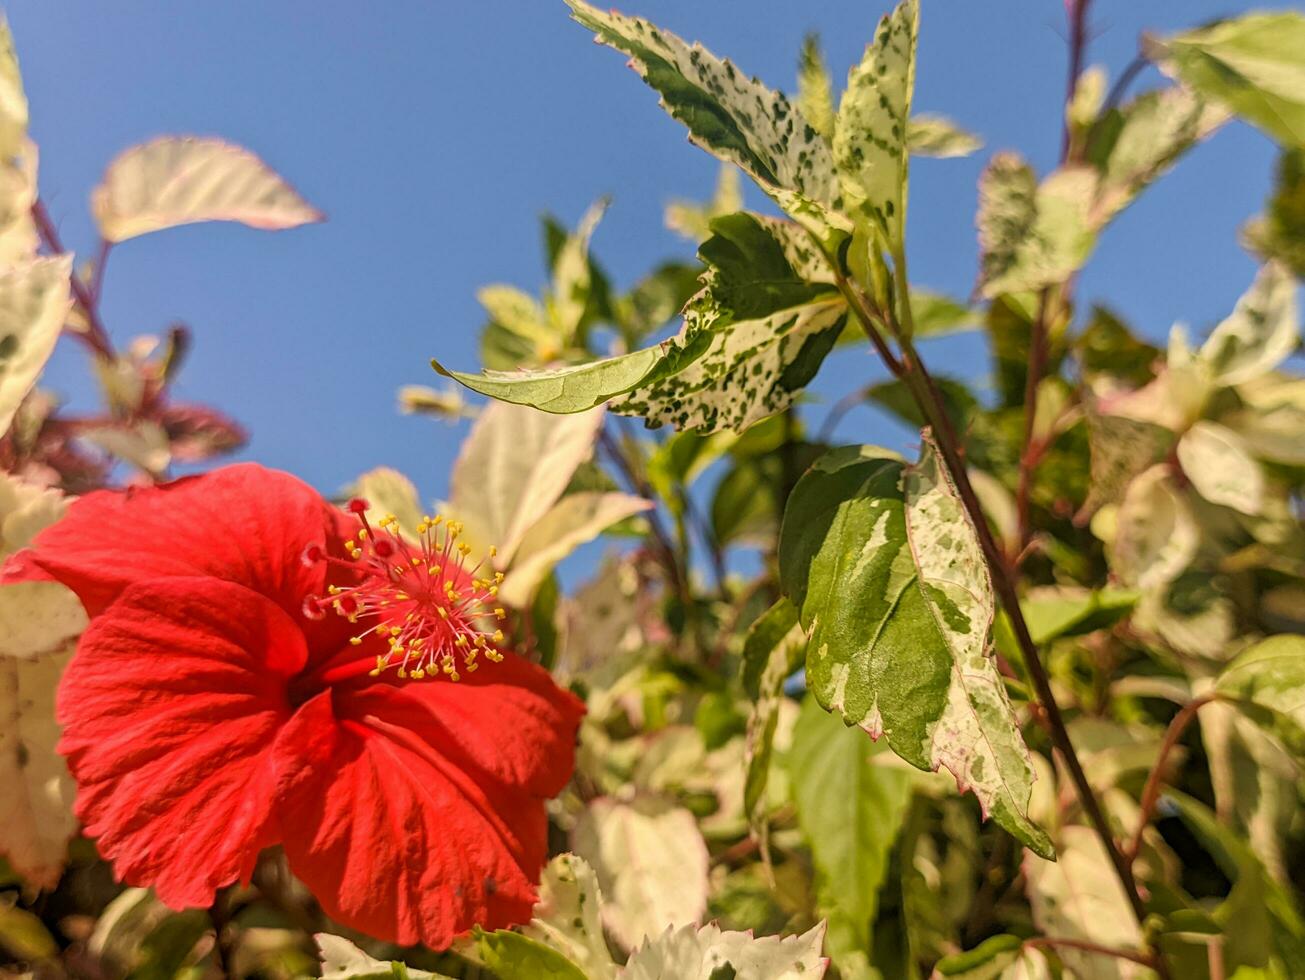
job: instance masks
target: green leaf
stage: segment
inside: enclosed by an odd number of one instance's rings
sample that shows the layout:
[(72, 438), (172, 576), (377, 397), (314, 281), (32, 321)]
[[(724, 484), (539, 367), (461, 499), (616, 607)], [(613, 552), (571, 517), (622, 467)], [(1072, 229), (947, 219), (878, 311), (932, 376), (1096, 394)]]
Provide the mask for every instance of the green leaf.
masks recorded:
[(7, 431), (20, 404), (35, 384), (52, 352), (71, 306), (70, 281), (72, 256), (38, 258), (0, 271), (0, 436)]
[(492, 933), (479, 933), (476, 938), (477, 951), (484, 963), (500, 980), (588, 980), (587, 975), (578, 966), (556, 950), (521, 934), (505, 930), (499, 930)]
[[(758, 617), (750, 627), (744, 641), (742, 679), (744, 691), (755, 700), (761, 692), (761, 680), (775, 651), (783, 649), (798, 623), (797, 608), (785, 597), (781, 597)], [(784, 677), (788, 676), (798, 668), (798, 663)]]
[(616, 972), (603, 932), (601, 921), (602, 896), (594, 870), (582, 859), (566, 852), (553, 858), (544, 870), (540, 880), (539, 898), (534, 908), (531, 922), (523, 928), (527, 936), (555, 950), (578, 967), (589, 980), (609, 980)]
[(833, 152), (848, 212), (867, 220), (882, 235), (883, 245), (894, 253), (903, 248), (909, 158), (907, 148), (908, 129), (914, 85), (916, 48), (919, 25), (919, 0), (902, 0), (891, 14), (881, 20), (874, 41), (867, 46), (861, 63), (851, 70), (835, 122)]
[(1021, 603), (1021, 609), (1034, 643), (1041, 646), (1063, 636), (1080, 635), (1110, 626), (1127, 615), (1137, 603), (1139, 596), (1135, 591), (1108, 588), (1100, 590), (1079, 589), (1068, 587), (1047, 587), (1031, 591)]
[(1305, 921), (1291, 892), (1271, 877), (1255, 853), (1239, 833), (1221, 822), (1201, 803), (1171, 788), (1165, 791), (1165, 803), (1171, 805), (1233, 885), (1227, 896), (1211, 913), (1211, 917), (1223, 930), (1227, 966), (1231, 969), (1244, 965), (1252, 967), (1269, 967), (1271, 976), (1292, 977), (1305, 975)]
[(780, 541), (780, 579), (811, 635), (807, 658), (808, 684), (823, 706), (877, 736), (884, 733), (896, 754), (923, 770), (950, 769), (961, 788), (974, 790), (987, 814), (1040, 854), (1051, 855), (1050, 841), (1026, 816), (1034, 772), (1000, 677), (989, 654), (988, 635), (994, 612), (987, 567), (974, 531), (928, 440), (919, 464), (908, 468), (899, 457), (872, 447), (847, 447), (827, 453), (800, 479), (786, 510)]
[(164, 136), (126, 150), (111, 162), (100, 185), (92, 192), (91, 207), (103, 239), (116, 243), (153, 231), (204, 221), (235, 221), (258, 229), (285, 229), (324, 220), (324, 215), (306, 202), (290, 185), (252, 152), (219, 139)]
[(595, 32), (597, 40), (630, 55), (631, 65), (651, 87), (660, 93), (662, 107), (689, 128), (691, 141), (725, 161), (736, 164), (788, 213), (825, 239), (831, 227), (847, 226), (845, 221), (828, 209), (837, 193), (829, 145), (782, 93), (774, 91), (697, 45), (692, 45), (643, 19), (601, 10), (581, 0), (567, 0), (577, 21)]
[(965, 130), (943, 116), (923, 113), (911, 116), (907, 133), (907, 146), (910, 154), (940, 158), (950, 158), (969, 156), (983, 147), (983, 139)]
[(321, 953), (322, 963), (322, 980), (446, 980), (443, 975), (407, 967), (404, 963), (395, 961), (381, 961), (372, 957), (345, 938), (325, 933), (316, 933), (314, 939)]
[(1242, 230), (1243, 242), (1266, 259), (1277, 259), (1289, 267), (1298, 278), (1305, 278), (1305, 150), (1291, 149), (1283, 152), (1279, 159), (1274, 192), (1264, 215), (1251, 220)]
[(910, 298), (915, 339), (948, 335), (974, 329), (979, 325), (973, 309), (945, 295), (913, 287)]
[(701, 358), (612, 404), (614, 412), (643, 416), (653, 427), (669, 422), (677, 428), (714, 432), (726, 429), (740, 431), (764, 417), (786, 409), (814, 375), (843, 328), (848, 311), (822, 256), (795, 224), (741, 213), (712, 220), (713, 237), (703, 244), (700, 252), (710, 266), (703, 290), (689, 303), (677, 342), (688, 347), (705, 341), (710, 345)]
[(788, 767), (798, 820), (811, 851), (817, 874), (818, 904), (829, 925), (828, 948), (834, 956), (869, 950), (871, 931), (878, 912), (878, 892), (887, 875), (889, 855), (904, 818), (911, 795), (910, 771), (874, 761), (875, 745), (863, 732), (849, 728), (836, 716), (827, 713), (815, 699), (808, 697), (803, 704), (788, 755)]
[(933, 980), (944, 978), (951, 980), (1050, 980), (1052, 974), (1044, 954), (1036, 948), (1025, 948), (1021, 939), (1008, 933), (989, 938), (971, 950), (945, 957), (937, 962)]
[(615, 939), (627, 948), (634, 948), (648, 936), (658, 935), (669, 927), (696, 922), (705, 910), (708, 890), (708, 850), (692, 814), (663, 797), (642, 795), (627, 803), (604, 797), (592, 801), (578, 819), (573, 834), (573, 850), (593, 867), (606, 900), (602, 920)]
[(813, 128), (829, 143), (833, 140), (835, 128), (835, 112), (831, 77), (822, 53), (818, 35), (810, 33), (805, 37), (800, 56), (797, 84), (797, 105), (800, 112)]
[(1272, 636), (1251, 646), (1228, 664), (1218, 678), (1215, 689), (1219, 694), (1238, 701), (1252, 710), (1249, 715), (1279, 737), (1296, 752), (1305, 755), (1305, 637), (1294, 635)]
[(1170, 74), (1177, 77), (1202, 95), (1220, 102), (1286, 146), (1305, 146), (1305, 70), (1302, 66), (1301, 51), (1305, 49), (1305, 14), (1291, 12), (1253, 13), (1162, 39), (1148, 38), (1144, 46), (1148, 56)]
[(789, 980), (798, 977), (820, 980), (826, 965), (820, 954), (825, 927), (819, 924), (800, 936), (755, 936), (744, 932), (725, 932), (713, 923), (700, 927), (689, 925), (646, 941), (630, 958), (621, 975), (622, 980), (711, 980)]
[(1264, 473), (1260, 465), (1252, 456), (1248, 445), (1235, 432), (1215, 422), (1200, 419), (1184, 434), (1176, 446), (1177, 458), (1194, 489), (1207, 500), (1253, 516), (1262, 512), (1266, 490)]
[(707, 334), (686, 337), (683, 345), (673, 341), (666, 341), (649, 348), (588, 363), (534, 371), (486, 371), (480, 375), (449, 370), (434, 358), (430, 363), (437, 373), (451, 378), (472, 390), (500, 401), (529, 406), (555, 414), (571, 414), (589, 410), (612, 398), (676, 373), (703, 355), (712, 339)]
[(1274, 369), (1294, 351), (1300, 342), (1299, 319), (1296, 298), (1296, 281), (1281, 263), (1271, 262), (1262, 267), (1251, 287), (1238, 301), (1232, 313), (1216, 327), (1199, 351), (1198, 358), (1210, 366), (1215, 381), (1224, 385), (1237, 385), (1254, 379)]
[(980, 282), (982, 294), (990, 299), (1004, 293), (1033, 290), (1065, 280), (1084, 264), (1097, 240), (1092, 210), (1099, 180), (1092, 167), (1068, 166), (1055, 171), (1039, 185), (1031, 168), (1016, 153), (1004, 152), (994, 156), (980, 178), (979, 238), (982, 255)]
[(1121, 108), (1112, 110), (1101, 120), (1089, 149), (1089, 159), (1100, 169), (1101, 181), (1095, 210), (1097, 225), (1103, 225), (1131, 203), (1146, 187), (1173, 166), (1179, 156), (1217, 130), (1228, 118), (1226, 111), (1213, 106), (1186, 88), (1172, 87), (1162, 90), (1145, 93)]

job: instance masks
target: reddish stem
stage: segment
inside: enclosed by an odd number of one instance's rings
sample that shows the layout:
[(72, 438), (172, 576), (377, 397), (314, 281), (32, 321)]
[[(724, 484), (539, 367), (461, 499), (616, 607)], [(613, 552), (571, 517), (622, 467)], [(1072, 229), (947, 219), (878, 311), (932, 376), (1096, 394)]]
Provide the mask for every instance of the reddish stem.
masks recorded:
[[(75, 300), (82, 308), (88, 322), (88, 331), (75, 333), (99, 356), (111, 360), (115, 355), (109, 335), (100, 319), (95, 298), (74, 271), (70, 276), (71, 289)], [(50, 251), (62, 255), (65, 251), (57, 231), (42, 201), (38, 198), (33, 204), (31, 211), (38, 233)]]
[(1038, 937), (1025, 940), (1024, 945), (1032, 947), (1066, 948), (1130, 961), (1153, 969), (1157, 968), (1157, 959), (1139, 952), (1110, 947), (1084, 940), (1065, 937)]
[(1143, 844), (1145, 830), (1152, 820), (1160, 795), (1166, 763), (1187, 728), (1196, 718), (1200, 708), (1218, 699), (1218, 694), (1210, 693), (1190, 701), (1175, 715), (1167, 729), (1159, 750), (1155, 765), (1149, 775), (1140, 800), (1140, 813), (1137, 828), (1125, 855), (1130, 865), (1136, 861)]

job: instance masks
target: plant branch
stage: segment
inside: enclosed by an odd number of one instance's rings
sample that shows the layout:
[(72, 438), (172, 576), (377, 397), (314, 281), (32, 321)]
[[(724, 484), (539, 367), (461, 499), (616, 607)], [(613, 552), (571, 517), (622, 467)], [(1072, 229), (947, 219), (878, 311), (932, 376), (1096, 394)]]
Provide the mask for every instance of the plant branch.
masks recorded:
[[(909, 339), (902, 335), (890, 313), (883, 319), (897, 332), (903, 361), (888, 365), (907, 384), (932, 429), (942, 457), (975, 530), (989, 567), (995, 592), (1006, 611), (1028, 673), (1045, 714), (1052, 743), (1064, 761), (1086, 816), (1105, 848), (1139, 922), (1145, 919), (1145, 907), (1132, 871), (1115, 838), (1070, 739), (1063, 715), (1052, 689), (1050, 678), (1024, 619), (1015, 584), (969, 478), (958, 439), (945, 410), (939, 390), (925, 368)], [(845, 286), (851, 303), (872, 341), (877, 335), (869, 315), (870, 303), (861, 291), (844, 279), (841, 285)]]
[(1143, 953), (1106, 946), (1084, 940), (1065, 937), (1038, 937), (1025, 940), (1023, 945), (1032, 947), (1061, 948), (1073, 949), (1094, 954), (1130, 961), (1159, 971), (1157, 958)]
[[(75, 333), (99, 356), (111, 360), (115, 355), (109, 335), (100, 318), (95, 297), (81, 281), (75, 271), (70, 276), (71, 290), (76, 301), (83, 311), (88, 323), (88, 331)], [(32, 205), (31, 213), (39, 235), (49, 250), (56, 254), (64, 254), (64, 249), (57, 231), (42, 201), (38, 198)]]
[(1150, 824), (1159, 800), (1167, 760), (1177, 746), (1182, 736), (1201, 708), (1219, 698), (1218, 694), (1210, 693), (1190, 701), (1177, 713), (1168, 726), (1157, 755), (1156, 763), (1149, 775), (1140, 800), (1140, 811), (1137, 828), (1125, 855), (1130, 865), (1136, 861), (1143, 845), (1145, 830)]
[(230, 903), (232, 890), (230, 886), (217, 892), (211, 905), (207, 911), (214, 930), (213, 960), (223, 978), (234, 978), (234, 946), (230, 932), (231, 912)]

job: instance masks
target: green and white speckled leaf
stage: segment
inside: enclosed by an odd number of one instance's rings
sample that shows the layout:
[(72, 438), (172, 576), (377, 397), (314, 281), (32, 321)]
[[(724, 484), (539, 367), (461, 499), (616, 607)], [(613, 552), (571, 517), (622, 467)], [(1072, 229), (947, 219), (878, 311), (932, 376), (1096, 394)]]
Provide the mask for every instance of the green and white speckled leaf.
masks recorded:
[(851, 70), (835, 122), (833, 153), (848, 212), (868, 220), (883, 236), (886, 246), (895, 251), (903, 245), (908, 161), (907, 141), (915, 71), (915, 57), (919, 23), (918, 0), (904, 0), (879, 25), (874, 41), (867, 46), (861, 63)]
[(539, 889), (539, 898), (533, 910), (531, 922), (522, 928), (525, 935), (556, 950), (581, 969), (588, 980), (611, 980), (617, 970), (607, 946), (601, 920), (602, 896), (595, 872), (584, 860), (569, 852), (552, 859), (542, 873)]
[(1001, 294), (1031, 290), (1062, 281), (1082, 266), (1093, 248), (1096, 235), (1092, 212), (1098, 185), (1097, 171), (1087, 166), (1066, 167), (1053, 172), (1039, 185), (1030, 166), (1012, 151), (995, 154), (980, 178), (978, 224), (981, 253), (980, 287), (983, 295), (991, 298)]
[(907, 146), (910, 154), (938, 158), (952, 158), (969, 156), (983, 147), (983, 140), (945, 117), (934, 114), (915, 114), (910, 120), (907, 132)]
[(1157, 464), (1134, 479), (1127, 489), (1116, 516), (1114, 536), (1108, 551), (1113, 570), (1124, 584), (1148, 590), (1156, 589), (1172, 581), (1190, 565), (1200, 546), (1200, 528), (1189, 504), (1174, 482), (1167, 465)]
[(815, 130), (827, 141), (832, 141), (835, 127), (835, 112), (831, 78), (816, 33), (806, 35), (801, 51), (797, 83), (797, 103), (799, 111)]
[(688, 127), (691, 141), (720, 158), (738, 165), (791, 216), (824, 239), (831, 228), (851, 229), (839, 213), (838, 188), (828, 144), (783, 93), (777, 92), (696, 44), (692, 45), (643, 19), (601, 10), (581, 0), (566, 0), (578, 22), (595, 32), (597, 40), (631, 56), (631, 65), (659, 95), (664, 109)]
[(435, 371), (458, 382), (471, 390), (503, 402), (530, 406), (555, 414), (569, 414), (586, 411), (616, 396), (676, 372), (701, 357), (710, 344), (710, 336), (682, 331), (680, 337), (634, 352), (583, 364), (535, 371), (488, 371), (478, 374), (451, 371), (433, 358), (431, 364)]
[(440, 980), (444, 975), (411, 968), (399, 961), (382, 961), (374, 958), (345, 938), (325, 933), (316, 933), (314, 938), (321, 955), (322, 980)]
[(1167, 171), (1184, 152), (1216, 131), (1229, 118), (1226, 111), (1205, 101), (1190, 90), (1182, 87), (1169, 88), (1145, 93), (1120, 109), (1112, 110), (1102, 121), (1097, 135), (1089, 147), (1091, 160), (1101, 171), (1101, 186), (1094, 210), (1096, 223), (1103, 225), (1131, 203), (1145, 187)]
[(1146, 38), (1145, 51), (1167, 73), (1178, 78), (1203, 95), (1219, 101), (1287, 146), (1305, 146), (1305, 64), (1300, 56), (1305, 47), (1305, 17), (1300, 11), (1251, 13), (1163, 39)]
[(894, 455), (873, 447), (847, 447), (827, 453), (799, 481), (786, 510), (780, 544), (781, 580), (811, 635), (807, 657), (808, 684), (823, 706), (877, 736), (883, 733), (897, 755), (925, 771), (948, 767), (962, 789), (973, 789), (984, 808), (1003, 827), (1040, 854), (1051, 856), (1050, 840), (1026, 817), (1034, 771), (987, 644), (993, 612), (990, 583), (975, 533), (928, 442), (919, 465), (912, 467)]
[(24, 90), (12, 35), (6, 20), (0, 17), (0, 158), (12, 158), (22, 152), (29, 119), (29, 106)]
[(1215, 381), (1224, 385), (1236, 385), (1249, 381), (1274, 369), (1294, 351), (1300, 342), (1299, 319), (1296, 297), (1296, 283), (1289, 269), (1276, 260), (1263, 266), (1249, 289), (1238, 301), (1233, 312), (1216, 327), (1199, 351), (1198, 358), (1210, 366)]
[(614, 412), (643, 416), (653, 426), (669, 423), (679, 429), (742, 430), (757, 420), (786, 408), (813, 376), (843, 329), (848, 309), (823, 258), (796, 224), (741, 212), (712, 220), (713, 235), (699, 250), (709, 267), (702, 290), (690, 301), (676, 344), (688, 348), (707, 343), (706, 353), (676, 374), (667, 374), (611, 406)]

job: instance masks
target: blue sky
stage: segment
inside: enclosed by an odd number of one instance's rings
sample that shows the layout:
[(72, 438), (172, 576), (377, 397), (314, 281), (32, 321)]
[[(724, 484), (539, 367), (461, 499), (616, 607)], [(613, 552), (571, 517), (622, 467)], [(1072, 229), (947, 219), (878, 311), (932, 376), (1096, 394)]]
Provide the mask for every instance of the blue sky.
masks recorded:
[[(103, 317), (119, 341), (185, 320), (197, 341), (178, 393), (226, 409), (254, 433), (245, 457), (290, 470), (331, 492), (374, 465), (393, 465), (414, 477), (426, 497), (443, 495), (460, 430), (396, 413), (394, 391), (404, 383), (436, 383), (428, 359), (474, 368), (481, 316), (473, 292), (490, 280), (536, 289), (544, 279), (537, 216), (550, 210), (570, 224), (601, 193), (615, 201), (595, 239), (596, 254), (625, 285), (659, 260), (691, 248), (662, 227), (662, 208), (670, 197), (706, 197), (715, 178), (715, 162), (691, 145), (617, 53), (594, 45), (557, 0), (356, 4), (236, 1), (177, 4), (132, 0), (76, 5), (25, 0), (8, 5), (41, 149), (41, 190), (67, 244), (88, 257), (97, 244), (85, 203), (107, 160), (133, 143), (165, 132), (221, 135), (260, 153), (330, 217), (326, 224), (274, 235), (223, 225), (194, 226), (143, 237), (115, 249), (106, 280)], [(944, 113), (986, 138), (986, 148), (970, 160), (920, 161), (913, 170), (908, 234), (912, 275), (919, 284), (964, 296), (975, 278), (975, 179), (991, 151), (1019, 148), (1043, 171), (1056, 162), (1065, 71), (1062, 5), (1054, 0), (925, 0), (916, 109)], [(1107, 300), (1142, 332), (1160, 337), (1177, 318), (1203, 330), (1224, 315), (1254, 275), (1254, 263), (1235, 243), (1237, 225), (1260, 208), (1270, 185), (1275, 150), (1260, 133), (1235, 123), (1193, 153), (1110, 228), (1078, 288), (1081, 301)], [(623, 0), (622, 7), (705, 44), (776, 87), (790, 88), (803, 33), (818, 29), (840, 79), (870, 36), (887, 1)], [(1142, 28), (1161, 32), (1243, 9), (1231, 0), (1096, 0), (1091, 60), (1117, 72), (1132, 58)], [(828, 402), (883, 372), (865, 352), (848, 352), (831, 364), (813, 390)], [(926, 355), (944, 372), (981, 380), (988, 365), (974, 336), (935, 342)], [(848, 416), (837, 433), (845, 441), (902, 443), (903, 433), (864, 409)], [(78, 403), (87, 397), (79, 350), (60, 350), (47, 382)], [(1134, 90), (1160, 84), (1150, 69)]]

